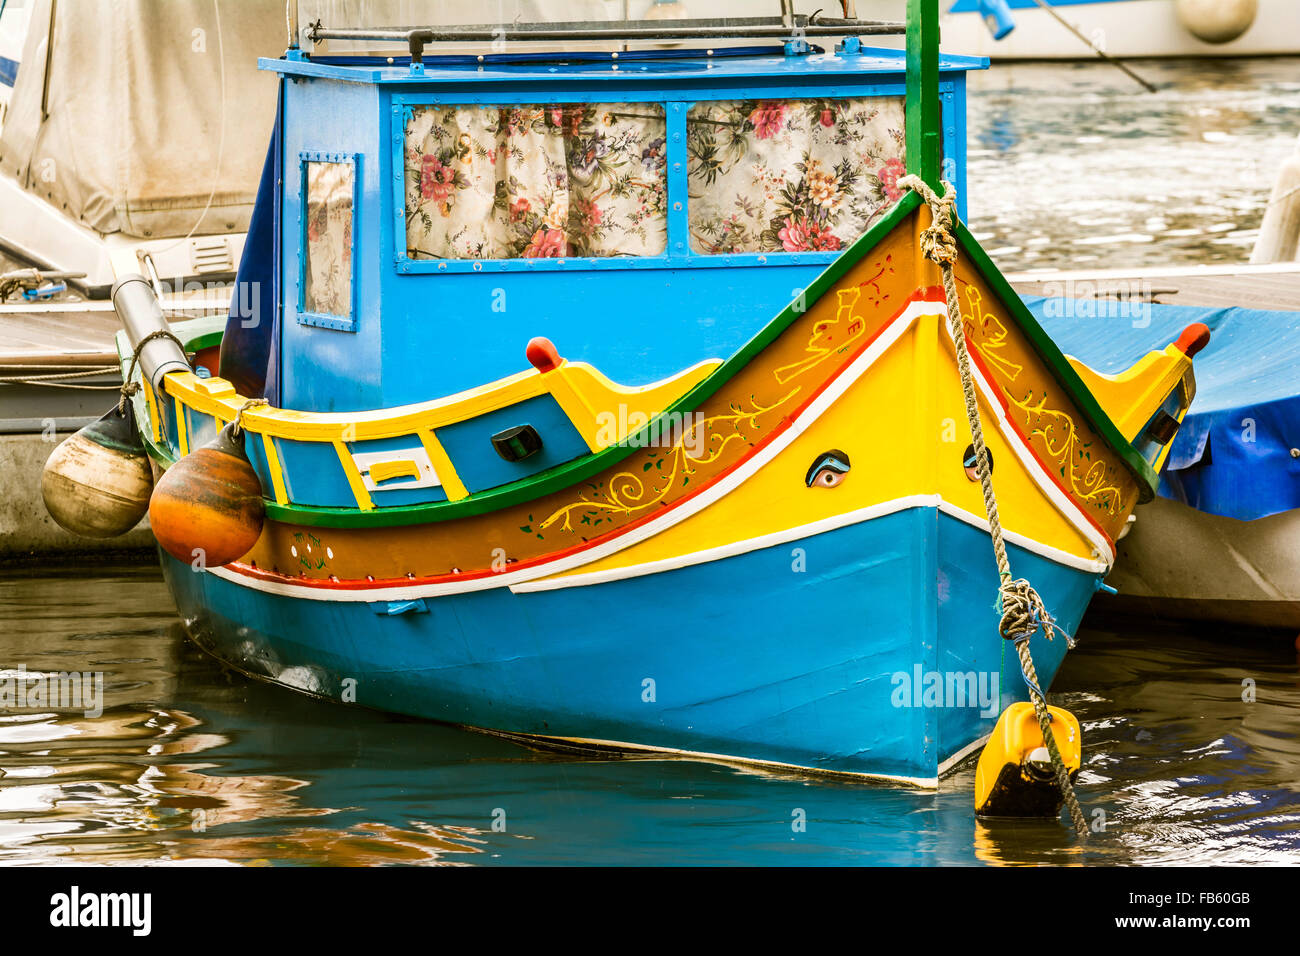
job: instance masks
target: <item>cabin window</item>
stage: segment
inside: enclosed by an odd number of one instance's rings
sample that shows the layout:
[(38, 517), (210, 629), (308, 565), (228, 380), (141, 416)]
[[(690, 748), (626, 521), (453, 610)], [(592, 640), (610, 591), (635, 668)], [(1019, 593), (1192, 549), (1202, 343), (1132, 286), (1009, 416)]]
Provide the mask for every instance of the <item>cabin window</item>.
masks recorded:
[(350, 328), (353, 311), (353, 225), (356, 165), (353, 160), (339, 157), (326, 160), (304, 153), (303, 164), (304, 202), (304, 249), (301, 302), (301, 311), (313, 315), (346, 320), (332, 326)]
[(688, 113), (687, 132), (690, 243), (693, 251), (706, 254), (839, 251), (857, 238), (903, 194), (896, 183), (904, 174), (904, 98), (892, 97), (784, 100), (739, 100), (697, 103)]
[(639, 256), (662, 255), (666, 248), (665, 116), (661, 104), (581, 104), (508, 106), (423, 106), (412, 109), (405, 130), (405, 204), (409, 259), (489, 259)]

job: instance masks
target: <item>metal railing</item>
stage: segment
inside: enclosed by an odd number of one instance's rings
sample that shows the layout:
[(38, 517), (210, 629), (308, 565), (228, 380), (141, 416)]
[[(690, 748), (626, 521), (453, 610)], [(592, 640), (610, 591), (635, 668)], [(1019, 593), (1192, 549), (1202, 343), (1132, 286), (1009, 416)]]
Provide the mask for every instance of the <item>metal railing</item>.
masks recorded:
[[(325, 40), (399, 42), (408, 44), (413, 63), (421, 63), (425, 45), (433, 43), (584, 41), (623, 43), (638, 41), (671, 40), (709, 40), (775, 38), (797, 40), (815, 36), (877, 36), (906, 34), (906, 26), (903, 22), (822, 18), (817, 16), (795, 15), (787, 17), (761, 17), (694, 19), (671, 21), (642, 20), (602, 23), (589, 21), (370, 28), (331, 29), (318, 22), (307, 28), (304, 36), (315, 44)], [(296, 22), (295, 4), (290, 0), (290, 29)]]

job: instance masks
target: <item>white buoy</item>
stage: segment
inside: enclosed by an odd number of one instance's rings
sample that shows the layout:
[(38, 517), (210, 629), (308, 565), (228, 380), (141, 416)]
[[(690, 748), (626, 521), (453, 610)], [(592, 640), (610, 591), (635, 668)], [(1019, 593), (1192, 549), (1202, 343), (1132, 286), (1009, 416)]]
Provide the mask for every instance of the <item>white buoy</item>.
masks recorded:
[(112, 538), (131, 530), (143, 517), (148, 507), (153, 484), (150, 462), (136, 429), (131, 403), (125, 403), (63, 441), (49, 457), (43, 469), (41, 489), (47, 511), (60, 526), (73, 533), (87, 538)]
[(1296, 150), (1281, 164), (1250, 260), (1253, 264), (1297, 261), (1300, 242), (1300, 140)]
[(1258, 0), (1177, 0), (1176, 5), (1177, 16), (1183, 27), (1203, 42), (1214, 44), (1224, 44), (1237, 39), (1249, 29), (1255, 20), (1258, 9)]

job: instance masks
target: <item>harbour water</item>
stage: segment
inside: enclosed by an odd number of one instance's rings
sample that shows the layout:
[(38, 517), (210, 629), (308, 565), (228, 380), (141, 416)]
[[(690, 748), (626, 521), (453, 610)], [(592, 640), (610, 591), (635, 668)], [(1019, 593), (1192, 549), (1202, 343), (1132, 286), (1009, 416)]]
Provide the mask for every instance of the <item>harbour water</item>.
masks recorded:
[(995, 65), (990, 71), (972, 74), (969, 108), (969, 216), (971, 228), (1003, 271), (1042, 269), (1107, 269), (1248, 261), (1280, 162), (1296, 149), (1300, 128), (1300, 63), (1290, 58), (1240, 59), (1141, 61), (1132, 66), (1159, 90), (1150, 94), (1118, 70), (1103, 63)]
[(105, 674), (101, 717), (39, 708), (7, 709), (0, 720), (0, 862), (319, 864), (645, 864), (848, 865), (1087, 863), (1293, 863), (1300, 851), (1300, 659), (1290, 641), (1262, 634), (1199, 634), (1144, 624), (1117, 631), (1089, 628), (1053, 689), (1083, 723), (1086, 749), (1079, 794), (1099, 831), (1081, 848), (1063, 825), (1043, 821), (985, 826), (972, 815), (973, 764), (946, 780), (938, 792), (774, 776), (706, 763), (680, 760), (594, 759), (544, 752), (486, 735), (316, 700), (228, 673), (185, 639), (160, 575), (147, 565), (8, 572), (0, 578), (0, 656), (23, 663), (27, 674), (88, 670)]
[[(0, 571), (0, 681), (71, 671), (103, 674), (102, 714), (49, 706), (0, 706), (0, 862), (315, 864), (789, 864), (1284, 863), (1300, 859), (1300, 657), (1290, 635), (1195, 630), (1150, 621), (1088, 622), (1053, 691), (1084, 723), (1085, 757), (1079, 793), (1096, 831), (1084, 847), (1054, 822), (981, 825), (972, 810), (973, 762), (945, 781), (937, 793), (769, 775), (702, 762), (578, 757), (541, 751), (490, 736), (319, 701), (230, 674), (186, 640), (155, 563), (11, 568)], [(1004, 268), (1096, 268), (1245, 260), (1277, 162), (1293, 148), (1300, 125), (1300, 84), (1294, 60), (1136, 65), (1163, 88), (1153, 97), (1104, 64), (1000, 67), (976, 80), (971, 107), (972, 226)]]

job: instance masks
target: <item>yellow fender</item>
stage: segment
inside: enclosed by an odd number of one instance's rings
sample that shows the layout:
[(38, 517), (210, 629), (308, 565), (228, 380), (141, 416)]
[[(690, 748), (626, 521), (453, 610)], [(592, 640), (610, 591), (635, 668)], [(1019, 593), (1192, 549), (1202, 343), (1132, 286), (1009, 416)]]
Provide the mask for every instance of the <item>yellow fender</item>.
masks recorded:
[[(977, 815), (1011, 817), (1058, 815), (1063, 801), (1032, 704), (1023, 702), (1010, 705), (1000, 717), (982, 753), (976, 770), (975, 807)], [(1077, 775), (1081, 762), (1081, 729), (1077, 717), (1062, 708), (1049, 706), (1053, 735), (1072, 782)]]

